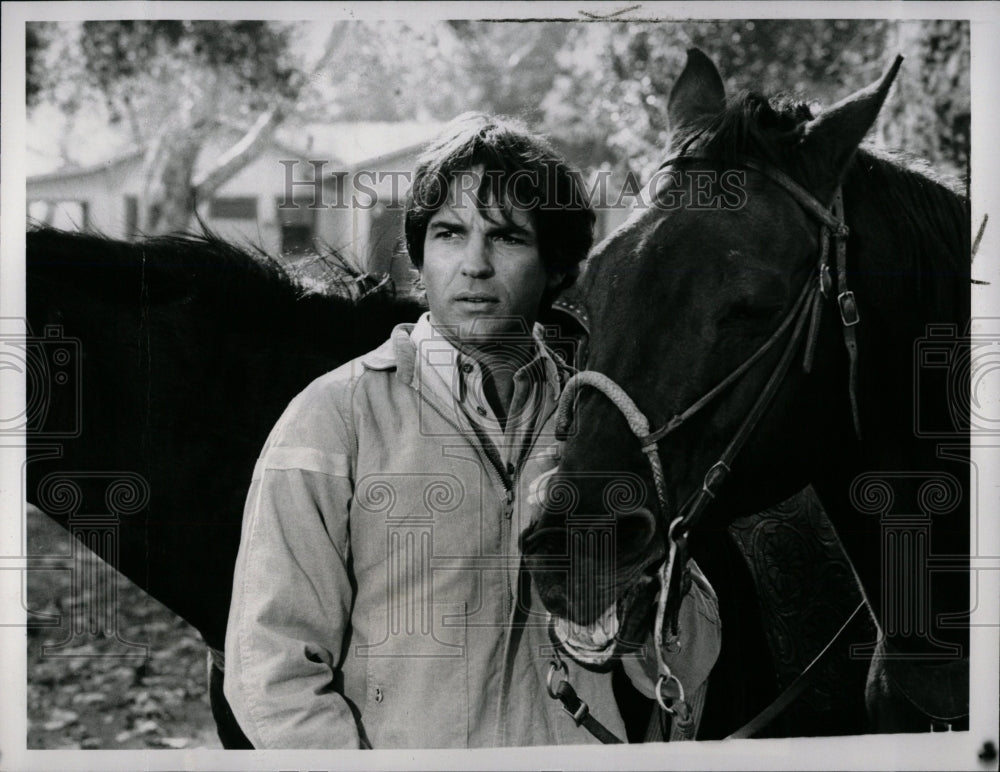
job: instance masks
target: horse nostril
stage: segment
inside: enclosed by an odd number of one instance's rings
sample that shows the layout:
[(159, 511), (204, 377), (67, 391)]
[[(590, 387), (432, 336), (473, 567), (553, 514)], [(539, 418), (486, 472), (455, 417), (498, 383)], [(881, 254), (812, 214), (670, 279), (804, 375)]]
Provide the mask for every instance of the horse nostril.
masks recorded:
[(647, 509), (642, 506), (629, 513), (620, 515), (618, 519), (618, 527), (619, 537), (627, 539), (631, 547), (641, 549), (649, 544), (656, 532), (656, 520), (653, 514)]
[(554, 553), (565, 548), (565, 539), (566, 531), (565, 527), (542, 527), (536, 522), (531, 524), (520, 534), (520, 545), (522, 553), (526, 554), (543, 553)]

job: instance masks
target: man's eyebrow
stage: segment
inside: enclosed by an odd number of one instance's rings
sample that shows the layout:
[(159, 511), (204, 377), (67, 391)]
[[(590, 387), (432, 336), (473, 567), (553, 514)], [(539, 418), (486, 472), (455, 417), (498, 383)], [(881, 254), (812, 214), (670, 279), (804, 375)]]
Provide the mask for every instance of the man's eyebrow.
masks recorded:
[(487, 228), (487, 232), (492, 235), (503, 235), (507, 234), (527, 236), (535, 236), (535, 232), (533, 228), (519, 225), (510, 221), (496, 222), (491, 222), (491, 226)]
[(453, 230), (458, 229), (464, 229), (465, 227), (464, 223), (457, 219), (443, 218), (439, 218), (430, 223), (428, 227), (431, 228), (445, 228)]

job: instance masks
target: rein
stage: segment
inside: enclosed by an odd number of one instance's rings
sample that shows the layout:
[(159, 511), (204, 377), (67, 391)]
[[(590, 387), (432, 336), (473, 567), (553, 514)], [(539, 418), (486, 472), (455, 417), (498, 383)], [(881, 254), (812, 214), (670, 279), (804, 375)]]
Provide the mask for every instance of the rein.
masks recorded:
[[(658, 678), (655, 693), (658, 706), (681, 723), (690, 722), (692, 713), (685, 699), (683, 686), (666, 663), (663, 653), (665, 620), (671, 619), (671, 641), (677, 641), (676, 616), (682, 600), (678, 592), (671, 596), (670, 588), (679, 583), (687, 562), (687, 538), (728, 476), (733, 461), (766, 412), (783, 383), (799, 347), (804, 343), (802, 363), (804, 372), (809, 373), (813, 364), (824, 300), (829, 297), (833, 283), (830, 274), (830, 242), (834, 242), (837, 298), (849, 362), (849, 393), (855, 431), (859, 439), (861, 431), (857, 397), (857, 344), (855, 328), (860, 319), (854, 294), (847, 286), (846, 247), (849, 230), (844, 222), (842, 194), (839, 186), (833, 197), (832, 208), (827, 210), (815, 197), (780, 169), (747, 158), (742, 165), (758, 172), (786, 191), (820, 226), (820, 253), (815, 273), (806, 280), (796, 300), (770, 337), (718, 384), (657, 430), (651, 432), (649, 421), (628, 394), (608, 376), (595, 371), (582, 371), (567, 380), (556, 413), (556, 436), (561, 442), (567, 437), (575, 398), (582, 387), (589, 386), (603, 393), (623, 415), (649, 462), (662, 520), (673, 514), (665, 534), (665, 555), (658, 572), (661, 584), (654, 626), (654, 644), (657, 652)], [(703, 478), (702, 485), (677, 509), (670, 505), (658, 443), (681, 427), (741, 378), (787, 335), (787, 342), (771, 375), (731, 440)], [(759, 730), (806, 686), (808, 674), (833, 644), (832, 640), (785, 692), (749, 724), (732, 735), (746, 737)], [(710, 161), (697, 155), (682, 155), (666, 160), (659, 169), (685, 161)], [(549, 686), (550, 696), (559, 697)]]

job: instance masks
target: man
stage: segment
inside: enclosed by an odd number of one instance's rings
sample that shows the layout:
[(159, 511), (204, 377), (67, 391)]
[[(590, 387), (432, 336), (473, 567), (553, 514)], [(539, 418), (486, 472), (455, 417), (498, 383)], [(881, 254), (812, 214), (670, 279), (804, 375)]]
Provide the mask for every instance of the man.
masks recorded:
[[(572, 282), (592, 242), (594, 217), (578, 176), (542, 141), (518, 125), (476, 114), (456, 120), (418, 161), (404, 219), (407, 247), (426, 290), (429, 311), (414, 325), (400, 325), (382, 347), (318, 379), (293, 401), (273, 430), (259, 459), (247, 501), (226, 645), (226, 695), (242, 728), (257, 748), (428, 748), (597, 742), (546, 693), (546, 672), (552, 656), (545, 615), (521, 566), (517, 537), (531, 519), (530, 483), (554, 466), (551, 419), (567, 369), (545, 348), (537, 314)], [(611, 732), (626, 736), (607, 672), (570, 663), (565, 678)], [(712, 614), (709, 591), (697, 599)]]

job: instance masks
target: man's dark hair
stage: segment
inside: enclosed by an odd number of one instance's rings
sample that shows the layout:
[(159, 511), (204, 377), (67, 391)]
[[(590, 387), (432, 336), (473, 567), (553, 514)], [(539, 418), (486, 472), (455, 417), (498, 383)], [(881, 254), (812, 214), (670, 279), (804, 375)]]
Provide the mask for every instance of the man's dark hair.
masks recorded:
[(577, 279), (580, 264), (593, 244), (595, 213), (589, 203), (581, 176), (543, 139), (516, 120), (477, 113), (466, 113), (454, 119), (418, 159), (411, 188), (406, 203), (404, 226), (406, 246), (412, 263), (420, 270), (423, 263), (425, 236), (430, 219), (446, 203), (452, 183), (461, 176), (482, 167), (482, 177), (463, 179), (460, 183), (474, 191), (480, 212), (494, 202), (510, 223), (515, 209), (527, 212), (535, 229), (540, 258), (548, 273), (565, 272), (565, 278), (559, 286), (547, 292), (542, 301), (543, 308)]

